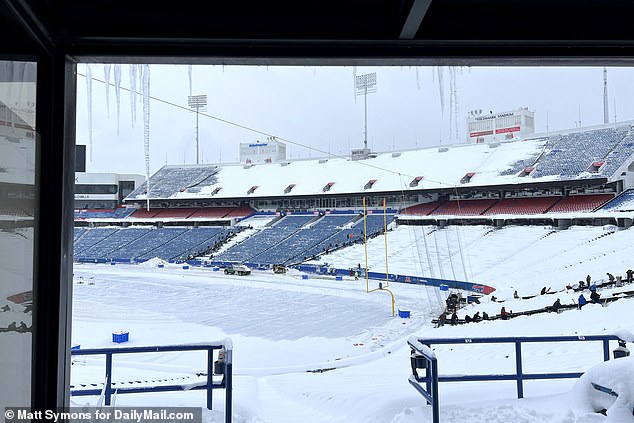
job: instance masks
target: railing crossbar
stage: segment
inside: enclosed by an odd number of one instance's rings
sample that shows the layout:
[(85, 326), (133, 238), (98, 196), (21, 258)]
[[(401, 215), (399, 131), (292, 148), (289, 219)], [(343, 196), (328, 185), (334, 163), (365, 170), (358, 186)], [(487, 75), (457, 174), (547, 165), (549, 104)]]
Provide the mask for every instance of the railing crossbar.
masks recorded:
[[(410, 337), (408, 343), (412, 350), (418, 354), (418, 358), (411, 358), (413, 364), (424, 358), (425, 376), (417, 376), (417, 370), (413, 369), (414, 375), (409, 376), (408, 382), (426, 399), (428, 404), (432, 406), (432, 423), (440, 423), (439, 412), (438, 382), (498, 381), (517, 381), (517, 398), (523, 398), (523, 384), (525, 380), (541, 380), (556, 379), (579, 378), (584, 372), (570, 372), (524, 373), (522, 359), (522, 343), (529, 343), (572, 342), (597, 341), (602, 342), (603, 358), (605, 362), (610, 359), (609, 340), (623, 341), (617, 336), (613, 335), (581, 335), (577, 336), (523, 337), (460, 338), (424, 338)], [(509, 374), (443, 375), (438, 375), (438, 361), (435, 352), (431, 349), (432, 345), (500, 344), (507, 343), (515, 345), (515, 373)], [(614, 396), (614, 392), (606, 388), (593, 384), (594, 388), (601, 391)], [(419, 365), (412, 364), (412, 367), (420, 368), (424, 364)]]
[[(111, 398), (114, 392), (118, 394), (179, 391), (202, 390), (207, 390), (207, 409), (211, 410), (213, 403), (212, 389), (225, 389), (225, 423), (231, 423), (232, 405), (232, 342), (227, 338), (223, 343), (199, 344), (153, 346), (103, 348), (70, 350), (72, 356), (91, 355), (105, 355), (105, 371), (106, 375), (104, 388), (96, 389), (92, 388), (86, 389), (77, 388), (71, 390), (71, 396), (83, 396), (100, 395), (104, 392), (104, 402), (106, 406), (111, 406)], [(113, 355), (121, 354), (176, 352), (183, 352), (185, 351), (201, 351), (206, 352), (206, 362), (207, 373), (206, 378), (190, 384), (173, 384), (146, 386), (113, 386), (112, 379)], [(225, 349), (224, 369), (221, 382), (213, 382), (213, 350)]]

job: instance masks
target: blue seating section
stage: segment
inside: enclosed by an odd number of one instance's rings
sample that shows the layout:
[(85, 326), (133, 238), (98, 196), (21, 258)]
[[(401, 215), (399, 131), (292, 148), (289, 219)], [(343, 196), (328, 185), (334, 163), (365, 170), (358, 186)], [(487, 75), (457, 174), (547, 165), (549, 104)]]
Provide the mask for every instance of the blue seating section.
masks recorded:
[(624, 164), (627, 159), (631, 156), (634, 151), (634, 134), (630, 131), (623, 139), (607, 156), (605, 160), (605, 164), (601, 170), (602, 175), (610, 177), (613, 173), (617, 171), (620, 166)]
[(77, 257), (77, 258), (85, 260), (91, 260), (103, 258), (107, 258), (109, 259), (114, 257), (113, 252), (122, 248), (135, 241), (139, 238), (149, 233), (153, 229), (150, 227), (130, 227), (128, 228), (118, 229), (109, 236), (96, 244), (82, 251)]
[[(542, 156), (537, 163), (535, 172), (530, 176), (535, 178), (554, 175), (558, 175), (560, 179), (571, 179), (576, 178), (582, 173), (588, 170), (592, 163), (598, 161), (605, 161), (609, 153), (617, 148), (618, 144), (623, 140), (625, 133), (612, 128), (573, 133), (564, 136), (556, 142), (552, 149)], [(596, 174), (596, 177), (610, 176), (603, 171)]]
[(75, 241), (74, 246), (74, 257), (80, 257), (83, 252), (84, 251), (102, 241), (106, 238), (110, 236), (119, 230), (118, 228), (107, 227), (109, 228), (95, 228), (88, 230)]
[[(500, 176), (516, 175), (523, 171), (526, 168), (534, 165), (536, 159), (540, 156), (541, 152), (538, 152), (524, 159), (518, 160), (511, 164), (509, 168), (499, 173)], [(544, 141), (547, 149), (550, 143), (548, 138), (539, 138), (534, 140), (539, 142)]]
[(613, 199), (604, 205), (600, 210), (613, 211), (629, 211), (634, 210), (634, 189), (629, 189), (617, 197)]
[[(299, 262), (310, 258), (325, 251), (339, 248), (356, 243), (363, 243), (364, 237), (363, 220), (361, 219), (351, 228), (339, 231), (319, 244), (303, 252), (303, 254), (294, 258), (293, 262)], [(366, 220), (366, 230), (368, 239), (383, 233), (383, 226), (384, 218), (382, 214), (369, 214)], [(388, 225), (395, 219), (395, 214), (388, 213), (385, 220)]]
[(292, 259), (302, 255), (306, 250), (314, 248), (321, 245), (326, 240), (340, 230), (342, 226), (351, 221), (356, 216), (350, 215), (325, 215), (313, 224), (300, 229), (284, 240), (261, 253), (249, 259), (250, 262), (259, 263), (282, 264), (288, 263)]
[[(109, 255), (105, 258), (122, 259), (134, 259), (152, 251), (169, 242), (173, 239), (187, 230), (187, 228), (181, 227), (172, 227), (154, 228), (152, 227), (147, 233), (135, 240), (122, 246), (118, 249), (109, 253)], [(130, 229), (121, 229), (122, 232)]]
[(219, 240), (220, 236), (227, 232), (221, 227), (203, 227), (201, 228), (193, 228), (183, 232), (168, 242), (145, 254), (138, 256), (138, 258), (144, 260), (158, 257), (167, 260), (175, 260), (180, 261), (186, 259), (190, 254), (201, 253), (206, 250)]
[(162, 228), (139, 226), (124, 228), (75, 228), (75, 258), (80, 261), (114, 260), (133, 261), (137, 260), (142, 261), (156, 257), (166, 260), (184, 261), (191, 255), (198, 255), (212, 247), (218, 242), (224, 242), (234, 230), (221, 227), (205, 227), (197, 228), (175, 227), (166, 227)]
[[(308, 225), (298, 226), (291, 230), (288, 229), (288, 222), (283, 225), (283, 221), (290, 217), (285, 218), (271, 228), (266, 228), (215, 258), (220, 261), (237, 261), (258, 264), (292, 264), (304, 261), (325, 252), (358, 242), (363, 242), (363, 223), (358, 214), (350, 214), (346, 215), (336, 214), (331, 215), (327, 214)], [(384, 214), (368, 214), (366, 222), (368, 237), (372, 237), (383, 232)], [(392, 213), (387, 216), (387, 224), (391, 223), (396, 216)], [(359, 219), (353, 226), (345, 229), (341, 228)]]
[(84, 228), (74, 228), (74, 242), (75, 242), (85, 233), (86, 229)]
[[(150, 197), (159, 198), (168, 198), (180, 192), (199, 192), (202, 186), (214, 185), (217, 181), (218, 166), (209, 165), (170, 166), (161, 167), (162, 168), (150, 178)], [(127, 199), (145, 198), (145, 193), (147, 184), (144, 183), (129, 195)]]
[[(322, 216), (308, 214), (284, 216), (272, 226), (265, 228), (214, 258), (220, 261), (236, 261), (263, 264), (287, 264), (304, 261), (316, 255), (358, 242), (363, 242), (363, 221), (358, 214), (327, 214)], [(187, 228), (183, 227), (172, 227), (135, 226), (124, 228), (75, 228), (75, 257), (80, 261), (114, 260), (129, 261), (142, 261), (156, 257), (166, 260), (183, 261), (193, 256), (198, 256), (220, 246), (235, 230), (231, 228), (215, 227)], [(369, 214), (366, 219), (368, 238), (383, 232), (383, 214)], [(393, 221), (395, 215), (391, 212), (387, 217), (387, 224)]]
[(274, 246), (294, 233), (302, 226), (316, 218), (316, 215), (288, 215), (279, 220), (277, 223), (270, 227), (265, 228), (242, 242), (230, 248), (216, 257), (217, 260), (224, 261), (237, 261), (244, 262), (270, 248)]

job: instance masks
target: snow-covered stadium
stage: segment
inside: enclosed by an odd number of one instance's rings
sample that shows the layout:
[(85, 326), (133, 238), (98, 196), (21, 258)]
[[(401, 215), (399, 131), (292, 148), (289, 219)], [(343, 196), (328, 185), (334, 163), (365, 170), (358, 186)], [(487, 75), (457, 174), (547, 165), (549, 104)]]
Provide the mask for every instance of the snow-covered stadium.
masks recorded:
[[(252, 164), (164, 166), (149, 179), (149, 194), (145, 183), (125, 198), (118, 210), (76, 210), (75, 221), (76, 301), (74, 342), (90, 347), (108, 345), (88, 335), (96, 328), (106, 333), (117, 325), (129, 330), (141, 344), (162, 342), (163, 313), (183, 321), (184, 333), (170, 335), (184, 342), (204, 339), (190, 333), (200, 329), (217, 337), (231, 336), (236, 349), (235, 370), (236, 416), (267, 421), (324, 421), (395, 422), (432, 421), (428, 411), (406, 382), (406, 338), (412, 334), (425, 337), (612, 335), (631, 341), (632, 326), (619, 315), (631, 307), (633, 274), (629, 250), (634, 244), (634, 128), (631, 121), (500, 142), (455, 145), (375, 154), (364, 160), (340, 157)], [(610, 409), (611, 422), (626, 415), (602, 393), (584, 388), (600, 379), (589, 375), (577, 382), (551, 380), (527, 385), (527, 394), (540, 398), (538, 407), (515, 400), (503, 383), (486, 388), (487, 406), (457, 399), (483, 389), (481, 384), (442, 388), (444, 421), (516, 421), (559, 421), (567, 415), (580, 423), (588, 413)], [(546, 345), (536, 350), (524, 349), (526, 365), (535, 371), (585, 370), (600, 362), (600, 352), (589, 346)], [(448, 373), (499, 372), (505, 347), (500, 345), (453, 353), (451, 347), (434, 347)], [(190, 372), (158, 366), (149, 373), (132, 365), (125, 378), (137, 377), (152, 383), (165, 374), (192, 379)], [(148, 323), (127, 318), (110, 319), (111, 310), (143, 309), (159, 314)], [(448, 309), (450, 293), (460, 294), (456, 323), (439, 327), (438, 316)], [(591, 295), (581, 282), (591, 278), (602, 299), (581, 309), (579, 295)], [(75, 370), (73, 387), (92, 381), (100, 372), (89, 365)], [(237, 262), (247, 264), (254, 273), (243, 279), (220, 272)], [(600, 382), (626, 393), (615, 372), (628, 372), (619, 366)], [(579, 405), (560, 392), (568, 391), (596, 405)], [(311, 374), (333, 370), (313, 387)], [(490, 358), (491, 366), (474, 363), (470, 355)], [(486, 317), (477, 324), (467, 324), (475, 312)], [(143, 303), (150, 285), (154, 291), (150, 305)], [(95, 308), (95, 294), (110, 306)], [(373, 294), (378, 290), (394, 295), (390, 314), (389, 296)], [(362, 389), (371, 373), (378, 382)], [(155, 400), (129, 400), (125, 404), (151, 403)], [(594, 354), (597, 360), (571, 359)], [(285, 265), (284, 276), (271, 271)], [(633, 400), (622, 395), (627, 410)], [(551, 314), (555, 298), (558, 313)], [(553, 405), (564, 398), (565, 407)], [(393, 394), (377, 394), (384, 388)], [(549, 356), (548, 366), (540, 357)], [(258, 398), (256, 407), (249, 398)]]
[[(298, 264), (359, 242), (383, 232), (384, 211), (391, 226), (427, 225), (441, 227), (455, 225), (500, 228), (515, 225), (549, 226), (556, 230), (577, 226), (629, 228), (632, 221), (628, 210), (634, 210), (634, 132), (631, 121), (505, 142), (454, 145), (376, 154), (365, 160), (338, 157), (253, 164), (164, 166), (149, 179), (150, 191), (144, 183), (126, 197), (122, 206), (113, 210), (76, 210), (75, 257), (79, 262), (142, 261), (156, 257), (170, 261), (212, 257), (222, 261), (236, 261), (255, 265)], [(252, 229), (239, 237), (240, 242), (229, 242), (247, 227)], [(418, 275), (431, 277), (432, 266)], [(362, 219), (365, 206), (368, 218)], [(466, 273), (460, 278), (471, 279)]]

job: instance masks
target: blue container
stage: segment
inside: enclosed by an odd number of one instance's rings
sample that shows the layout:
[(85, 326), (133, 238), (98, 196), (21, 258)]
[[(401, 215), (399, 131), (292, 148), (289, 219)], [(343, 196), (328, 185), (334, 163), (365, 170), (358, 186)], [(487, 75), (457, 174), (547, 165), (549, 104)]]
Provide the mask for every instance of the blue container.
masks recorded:
[(439, 287), (440, 290), (443, 291), (448, 291), (448, 287), (449, 289), (448, 285), (441, 284)]
[(121, 332), (117, 333), (112, 333), (112, 338), (113, 342), (118, 343), (128, 342), (129, 340), (129, 332)]
[(158, 264), (157, 267), (160, 268), (164, 268), (164, 264)]
[(71, 346), (71, 350), (79, 350), (80, 348), (80, 344), (75, 344)]
[(188, 265), (183, 265), (182, 268), (186, 270), (189, 269), (190, 266)]
[(211, 270), (215, 271), (219, 271), (219, 267), (213, 267), (213, 269)]
[(343, 280), (342, 276), (336, 276), (336, 280), (338, 281), (342, 281)]
[(305, 280), (309, 279), (308, 275), (304, 275), (306, 274), (302, 275), (302, 279), (306, 279)]
[(116, 265), (116, 262), (112, 261), (110, 264), (113, 266)]
[(408, 310), (400, 310), (399, 308), (398, 313), (399, 317), (404, 318), (410, 318), (410, 311)]

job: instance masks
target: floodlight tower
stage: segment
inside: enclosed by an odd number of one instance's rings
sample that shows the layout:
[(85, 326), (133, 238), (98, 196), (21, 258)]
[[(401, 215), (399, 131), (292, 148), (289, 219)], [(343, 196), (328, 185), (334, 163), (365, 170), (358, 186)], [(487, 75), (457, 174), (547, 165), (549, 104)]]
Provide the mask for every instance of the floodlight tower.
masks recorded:
[(364, 147), (367, 151), (367, 94), (376, 92), (376, 73), (369, 73), (367, 74), (357, 75), (355, 79), (356, 95), (364, 95), (365, 110), (365, 114), (364, 137)]
[(207, 99), (207, 95), (195, 95), (193, 96), (188, 96), (188, 103), (189, 107), (196, 110), (196, 164), (199, 164), (199, 136), (198, 132), (199, 126), (198, 122), (199, 112), (206, 111)]

